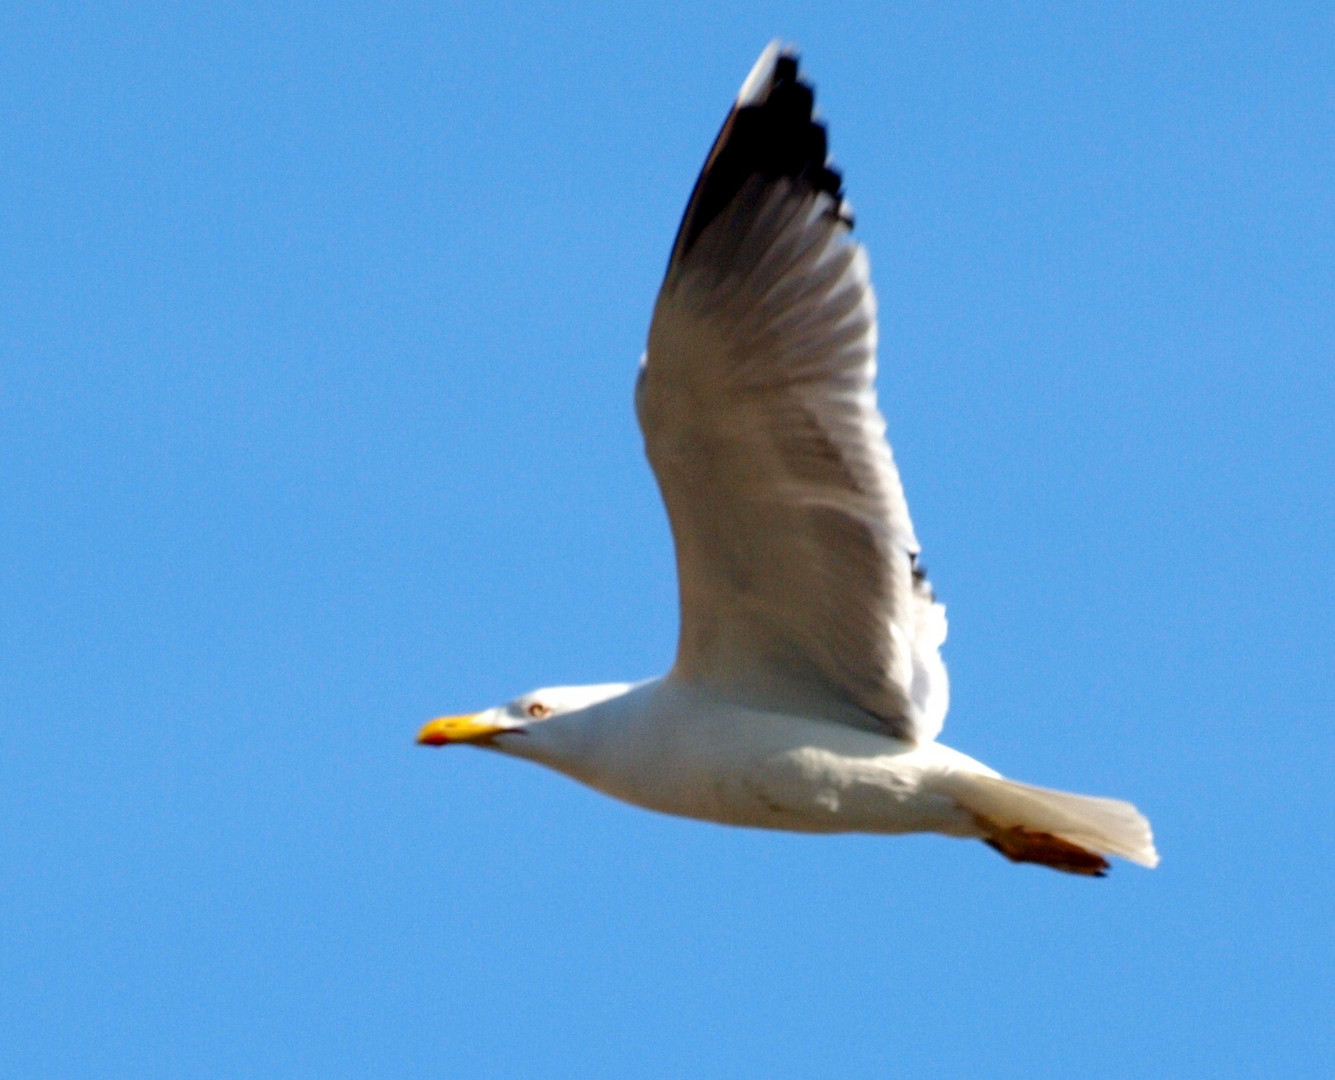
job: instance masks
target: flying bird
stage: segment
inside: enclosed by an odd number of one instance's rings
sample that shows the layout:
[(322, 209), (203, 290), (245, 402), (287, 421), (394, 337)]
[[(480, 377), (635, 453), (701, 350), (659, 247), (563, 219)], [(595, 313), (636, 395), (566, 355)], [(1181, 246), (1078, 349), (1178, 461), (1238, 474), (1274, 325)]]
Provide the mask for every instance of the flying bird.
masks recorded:
[(697, 179), (672, 247), (634, 394), (648, 456), (667, 508), (675, 545), (680, 597), (680, 634), (675, 662), (666, 676), (642, 682), (539, 689), (481, 713), (433, 719), (417, 735), (423, 745), (468, 744), (541, 763), (623, 801), (666, 813), (727, 824), (813, 833), (935, 833), (982, 840), (1009, 859), (1100, 877), (1115, 855), (1151, 868), (1158, 861), (1148, 821), (1128, 802), (1072, 794), (1019, 783), (936, 741), (948, 708), (948, 678), (940, 654), (947, 618), (927, 579), (875, 393), (877, 315), (865, 251), (850, 239), (852, 217), (795, 53), (773, 42), (747, 76)]

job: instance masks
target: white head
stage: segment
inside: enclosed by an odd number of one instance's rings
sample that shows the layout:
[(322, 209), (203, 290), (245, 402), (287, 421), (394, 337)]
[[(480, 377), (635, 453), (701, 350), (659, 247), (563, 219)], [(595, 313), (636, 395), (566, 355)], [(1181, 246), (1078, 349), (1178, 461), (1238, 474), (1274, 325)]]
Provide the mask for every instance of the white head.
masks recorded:
[(418, 744), (437, 746), (462, 743), (523, 753), (518, 746), (507, 747), (508, 736), (523, 737), (551, 721), (577, 714), (627, 692), (634, 684), (612, 683), (595, 685), (547, 688), (529, 692), (505, 704), (474, 714), (440, 717), (429, 722), (417, 733)]

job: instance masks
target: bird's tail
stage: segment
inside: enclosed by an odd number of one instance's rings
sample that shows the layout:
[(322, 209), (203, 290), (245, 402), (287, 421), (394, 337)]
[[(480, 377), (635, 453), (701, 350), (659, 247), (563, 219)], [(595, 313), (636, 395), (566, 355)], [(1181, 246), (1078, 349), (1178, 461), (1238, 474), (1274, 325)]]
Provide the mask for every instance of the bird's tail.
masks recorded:
[(1076, 874), (1101, 875), (1109, 868), (1105, 856), (1119, 856), (1146, 867), (1154, 867), (1159, 861), (1148, 820), (1130, 803), (1114, 799), (1085, 796), (1028, 785), (997, 776), (959, 771), (950, 773), (942, 785), (975, 819), (983, 831), (983, 840), (1014, 862), (1033, 862)]

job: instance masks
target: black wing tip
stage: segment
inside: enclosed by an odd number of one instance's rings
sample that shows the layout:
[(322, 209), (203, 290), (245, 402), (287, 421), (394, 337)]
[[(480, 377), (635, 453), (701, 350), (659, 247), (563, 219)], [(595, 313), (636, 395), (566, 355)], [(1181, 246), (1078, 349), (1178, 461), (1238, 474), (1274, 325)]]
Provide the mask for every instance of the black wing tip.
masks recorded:
[(850, 229), (853, 221), (843, 200), (842, 173), (829, 163), (827, 127), (814, 116), (814, 87), (800, 75), (799, 54), (790, 47), (769, 46), (749, 75), (713, 146), (689, 200), (673, 250), (673, 262), (686, 253), (704, 229), (734, 199), (750, 177), (758, 175), (768, 180), (787, 178), (809, 186), (811, 192), (824, 192), (834, 201), (835, 212)]

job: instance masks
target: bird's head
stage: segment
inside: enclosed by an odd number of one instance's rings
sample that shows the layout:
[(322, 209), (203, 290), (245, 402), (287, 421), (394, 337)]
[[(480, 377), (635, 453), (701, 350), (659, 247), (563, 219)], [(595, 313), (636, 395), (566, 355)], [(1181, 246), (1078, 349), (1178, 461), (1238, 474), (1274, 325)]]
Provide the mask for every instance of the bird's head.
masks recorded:
[(537, 726), (566, 715), (584, 710), (625, 693), (632, 684), (616, 683), (584, 686), (544, 688), (522, 695), (506, 704), (472, 714), (439, 717), (425, 724), (416, 736), (418, 744), (438, 746), (460, 743), (496, 748), (498, 739), (503, 736), (522, 737)]

